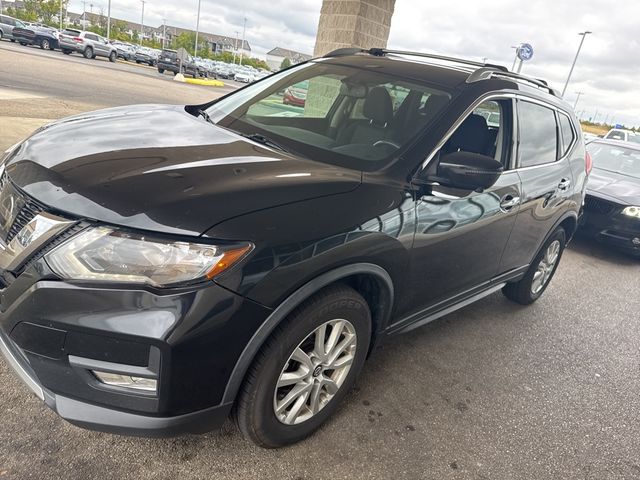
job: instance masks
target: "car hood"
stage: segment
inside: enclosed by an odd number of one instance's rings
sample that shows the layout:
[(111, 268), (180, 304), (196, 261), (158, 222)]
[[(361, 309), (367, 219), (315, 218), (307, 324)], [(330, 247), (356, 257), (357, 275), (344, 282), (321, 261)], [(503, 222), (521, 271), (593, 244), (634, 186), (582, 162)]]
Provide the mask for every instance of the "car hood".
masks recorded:
[(588, 193), (595, 193), (613, 200), (626, 204), (640, 206), (640, 180), (633, 177), (605, 170), (599, 169), (594, 167), (589, 177), (587, 189)]
[(190, 115), (181, 106), (142, 105), (102, 110), (66, 118), (42, 127), (15, 149), (7, 158), (6, 171), (10, 179), (30, 196), (60, 212), (133, 228), (198, 236), (219, 222), (254, 211), (322, 196), (337, 194), (355, 189), (361, 183), (361, 172), (299, 158), (271, 149)]

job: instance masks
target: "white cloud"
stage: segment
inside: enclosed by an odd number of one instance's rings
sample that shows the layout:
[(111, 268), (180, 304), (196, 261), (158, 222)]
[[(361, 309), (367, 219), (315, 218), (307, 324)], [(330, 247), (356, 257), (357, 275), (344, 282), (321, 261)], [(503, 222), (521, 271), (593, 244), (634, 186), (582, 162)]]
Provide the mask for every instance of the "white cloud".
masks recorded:
[[(566, 96), (572, 104), (578, 91), (584, 92), (577, 108), (577, 112), (585, 111), (585, 116), (592, 116), (597, 108), (600, 121), (606, 115), (621, 123), (640, 125), (640, 96), (635, 94), (637, 81), (640, 77), (640, 43), (637, 24), (640, 17), (640, 2), (630, 1), (617, 3), (601, 0), (531, 0), (527, 2), (512, 0), (459, 0), (453, 3), (407, 0), (397, 0), (389, 42), (390, 47), (462, 56), (479, 60), (487, 56), (490, 61), (511, 67), (513, 55), (512, 45), (521, 42), (531, 43), (535, 50), (534, 58), (524, 66), (523, 73), (546, 79), (561, 91), (580, 40), (578, 32), (590, 29), (595, 33), (587, 37)], [(233, 2), (202, 0), (200, 29), (204, 31), (232, 36), (238, 31), (242, 35), (243, 18), (247, 18), (247, 38), (258, 57), (277, 45), (310, 54), (313, 50), (322, 0), (237, 0)], [(195, 29), (197, 0), (148, 0), (145, 7), (145, 24), (159, 26), (166, 17), (168, 24)], [(112, 0), (112, 16), (136, 22), (140, 22), (141, 2), (134, 0)], [(107, 0), (95, 0), (93, 10), (106, 9)], [(70, 9), (79, 13), (82, 9), (82, 2), (72, 0)]]

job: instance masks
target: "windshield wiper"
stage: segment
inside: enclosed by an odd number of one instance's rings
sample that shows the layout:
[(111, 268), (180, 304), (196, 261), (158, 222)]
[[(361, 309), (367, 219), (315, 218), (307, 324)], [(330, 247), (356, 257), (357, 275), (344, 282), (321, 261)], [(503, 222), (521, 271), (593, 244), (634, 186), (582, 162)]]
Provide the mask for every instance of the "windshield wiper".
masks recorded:
[(244, 137), (256, 142), (275, 149), (288, 153), (293, 153), (291, 150), (270, 139), (270, 138), (258, 133), (247, 134), (238, 132)]
[(198, 115), (203, 117), (208, 123), (215, 124), (215, 123), (211, 118), (209, 114), (204, 110), (203, 109), (199, 109), (196, 111)]

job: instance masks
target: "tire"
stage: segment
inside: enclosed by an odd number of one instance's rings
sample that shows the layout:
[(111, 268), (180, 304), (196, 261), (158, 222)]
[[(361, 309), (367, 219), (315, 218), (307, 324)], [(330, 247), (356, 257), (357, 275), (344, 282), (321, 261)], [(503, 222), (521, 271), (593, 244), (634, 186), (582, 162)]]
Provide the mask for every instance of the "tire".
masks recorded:
[(83, 52), (83, 56), (87, 59), (91, 59), (94, 58), (93, 50), (91, 47), (87, 47)]
[(3, 33), (4, 32), (0, 31), (0, 40), (4, 39), (3, 38)]
[(12, 38), (11, 41), (13, 43), (15, 43), (16, 40)]
[[(257, 355), (244, 380), (233, 413), (237, 425), (245, 437), (261, 447), (274, 448), (298, 442), (311, 434), (337, 410), (341, 401), (351, 390), (366, 358), (371, 336), (371, 319), (369, 307), (361, 295), (349, 287), (341, 285), (326, 288), (296, 308), (283, 323), (278, 326), (267, 340)], [(335, 353), (340, 352), (336, 360), (351, 358), (352, 362), (335, 369), (322, 368), (321, 356), (316, 357), (315, 334), (323, 324), (325, 328), (325, 348), (331, 340), (331, 333), (336, 327), (339, 336), (334, 344), (343, 347), (334, 349)], [(282, 403), (282, 417), (277, 417), (275, 410), (277, 401), (283, 402), (293, 389), (302, 386), (310, 388), (300, 397), (292, 396), (296, 400)], [(275, 388), (282, 375), (305, 371), (305, 378), (296, 383)], [(305, 363), (299, 362), (292, 356), (301, 350), (308, 352), (310, 348), (312, 353), (297, 357), (304, 359)], [(310, 409), (314, 394), (320, 408), (314, 412)], [(331, 394), (327, 389), (330, 384), (337, 389)], [(297, 401), (302, 398), (299, 408), (295, 409)], [(295, 367), (295, 371), (286, 370)], [(297, 417), (294, 410), (300, 412)]]
[(199, 72), (198, 70), (194, 70), (192, 74), (192, 76), (195, 80), (196, 79), (199, 77)]
[(109, 56), (109, 60), (111, 63), (115, 63), (117, 59), (117, 55), (116, 52), (111, 52)]
[(50, 50), (51, 48), (51, 46), (49, 40), (45, 39), (42, 39), (39, 44), (40, 48), (46, 50)]
[(139, 60), (135, 60), (136, 64), (140, 64), (140, 61)]
[(164, 71), (166, 70), (159, 68), (158, 67), (158, 71), (160, 74), (164, 74)]
[[(559, 227), (547, 240), (534, 259), (524, 277), (518, 282), (507, 284), (502, 290), (505, 296), (509, 299), (517, 303), (524, 305), (528, 305), (540, 298), (550, 283), (556, 271), (559, 264), (566, 245), (566, 234), (563, 228)], [(557, 245), (556, 257), (549, 269), (550, 262), (548, 255), (552, 250), (552, 245)], [(536, 279), (541, 276), (535, 274), (540, 273), (544, 277), (546, 273), (546, 279), (543, 278), (541, 286)], [(545, 270), (540, 271), (541, 267)]]
[(25, 46), (27, 46), (27, 43), (25, 42), (20, 42), (19, 41), (20, 45)]
[(69, 55), (73, 52), (70, 50), (66, 49), (62, 49), (62, 53), (66, 55)]

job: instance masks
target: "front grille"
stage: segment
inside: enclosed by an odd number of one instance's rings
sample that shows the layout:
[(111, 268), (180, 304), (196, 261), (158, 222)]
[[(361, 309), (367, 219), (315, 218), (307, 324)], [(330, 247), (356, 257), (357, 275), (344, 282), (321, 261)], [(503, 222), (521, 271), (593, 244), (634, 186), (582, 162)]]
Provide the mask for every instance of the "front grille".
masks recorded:
[(585, 211), (599, 214), (604, 215), (609, 215), (615, 210), (617, 206), (615, 203), (602, 199), (593, 196), (587, 195), (585, 199)]
[(12, 212), (13, 219), (8, 219), (11, 225), (6, 231), (4, 240), (7, 244), (37, 215), (43, 211), (43, 207), (33, 200), (20, 193), (9, 181), (6, 172), (0, 177), (0, 191), (3, 197), (13, 197), (13, 203), (18, 206), (17, 211)]

